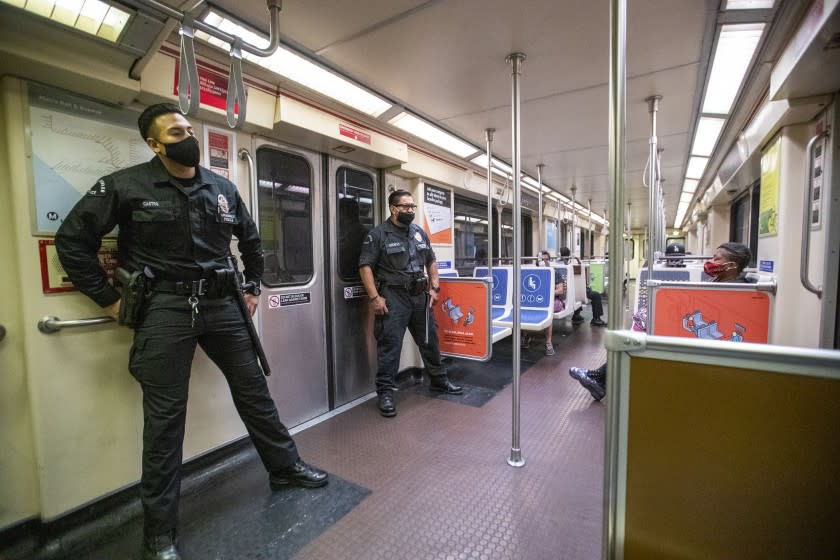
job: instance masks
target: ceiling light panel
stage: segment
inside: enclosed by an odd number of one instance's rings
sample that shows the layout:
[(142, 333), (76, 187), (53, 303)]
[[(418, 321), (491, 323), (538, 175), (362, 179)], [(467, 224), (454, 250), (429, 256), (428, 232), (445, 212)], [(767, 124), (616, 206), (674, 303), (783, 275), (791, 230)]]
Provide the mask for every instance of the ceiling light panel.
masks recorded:
[(694, 156), (689, 159), (688, 167), (686, 173), (686, 178), (694, 179), (698, 179), (702, 178), (703, 173), (708, 162), (709, 158), (705, 157), (700, 157)]
[(692, 155), (705, 156), (711, 156), (725, 122), (725, 119), (708, 117), (700, 117), (695, 134), (694, 141), (691, 152)]
[(699, 182), (697, 179), (686, 179), (683, 186), (682, 191), (691, 194), (695, 193)]
[(463, 158), (476, 152), (477, 151), (475, 147), (444, 131), (404, 111), (391, 119), (389, 123), (407, 132), (456, 155)]
[(100, 37), (113, 43), (117, 42), (131, 15), (126, 11), (99, 0), (0, 0), (0, 2), (24, 9), (29, 12), (49, 19), (55, 22), (88, 34)]
[[(334, 73), (329, 71), (281, 45), (270, 57), (260, 57), (247, 52), (243, 52), (244, 59), (259, 65), (315, 91), (371, 116), (377, 117), (392, 107), (390, 103)], [(205, 17), (203, 21), (258, 48), (266, 49), (270, 43), (267, 39), (211, 10)], [(231, 49), (229, 44), (201, 31), (196, 31), (195, 36), (225, 50)]]
[(726, 2), (724, 10), (739, 10), (762, 9), (772, 9), (775, 2), (775, 0), (726, 0)]
[(728, 114), (740, 88), (766, 24), (760, 23), (752, 24), (723, 25), (721, 29), (710, 72), (702, 108), (702, 113)]

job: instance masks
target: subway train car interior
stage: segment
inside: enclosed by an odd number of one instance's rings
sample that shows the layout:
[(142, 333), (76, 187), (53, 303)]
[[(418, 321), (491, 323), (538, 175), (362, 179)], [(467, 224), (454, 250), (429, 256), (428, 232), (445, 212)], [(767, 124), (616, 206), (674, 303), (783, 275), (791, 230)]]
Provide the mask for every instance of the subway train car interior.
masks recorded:
[[(455, 560), (840, 558), (840, 25), (840, 0), (45, 0), (0, 0), (0, 527), (0, 560), (137, 559)], [(174, 251), (184, 225), (190, 240), (184, 258), (200, 265), (213, 235), (237, 261), (225, 293), (246, 344), (269, 410), (275, 408), (300, 453), (299, 471), (272, 470), (223, 363), (233, 337), (185, 353), (182, 451), (162, 459), (149, 449), (156, 416), (150, 385), (130, 366), (165, 342), (168, 325), (116, 321), (111, 304), (123, 311), (138, 292), (152, 302), (175, 297), (193, 323), (217, 328), (202, 276), (184, 282), (133, 262), (128, 243), (148, 243), (150, 263)], [(84, 206), (125, 196), (134, 169), (157, 169), (167, 189), (192, 202), (203, 192), (208, 205), (175, 207), (153, 198), (122, 201), (110, 221), (85, 214)], [(74, 284), (61, 236), (82, 222), (96, 237), (84, 245), (110, 299), (93, 301)], [(176, 149), (137, 125), (142, 112), (163, 102), (178, 110), (164, 115), (200, 152), (186, 167), (200, 182), (178, 182)], [(147, 480), (167, 460), (178, 473), (165, 490), (173, 523), (154, 531)], [(380, 277), (404, 250), (384, 237), (374, 266), (366, 258), (385, 231), (404, 234), (409, 252), (399, 285)], [(154, 377), (167, 387), (180, 362), (161, 358)], [(397, 331), (399, 293), (408, 298), (409, 332)], [(398, 353), (399, 363), (391, 386), (384, 372)]]

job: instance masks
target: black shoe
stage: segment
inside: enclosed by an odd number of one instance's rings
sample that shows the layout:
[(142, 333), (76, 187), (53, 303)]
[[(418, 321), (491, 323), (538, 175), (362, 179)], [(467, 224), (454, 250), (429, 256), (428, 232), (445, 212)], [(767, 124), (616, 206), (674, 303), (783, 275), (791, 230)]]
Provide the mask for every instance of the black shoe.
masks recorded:
[(144, 537), (143, 552), (143, 560), (181, 560), (182, 558), (177, 549), (175, 531), (173, 530), (166, 534), (149, 537)]
[(387, 392), (379, 395), (378, 398), (378, 407), (381, 415), (385, 417), (392, 417), (396, 416), (397, 412), (393, 400), (393, 396), (391, 392)]
[(593, 326), (602, 327), (606, 327), (607, 323), (599, 318), (595, 318), (590, 321), (590, 325)]
[(570, 376), (579, 381), (581, 385), (585, 387), (590, 393), (594, 400), (599, 401), (606, 395), (606, 389), (604, 384), (599, 382), (595, 379), (593, 379), (593, 370), (588, 370), (581, 368), (572, 367), (569, 371)]
[(284, 469), (270, 472), (270, 485), (273, 490), (288, 486), (295, 486), (307, 488), (315, 488), (323, 486), (328, 483), (328, 474), (325, 472), (305, 463), (302, 459), (298, 459), (294, 464)]
[(585, 319), (579, 314), (574, 314), (571, 320), (573, 324), (578, 324), (582, 323)]
[(463, 394), (463, 387), (452, 384), (449, 380), (447, 376), (443, 375), (430, 377), (430, 384), (429, 389), (433, 392), (439, 392), (447, 394), (458, 395)]

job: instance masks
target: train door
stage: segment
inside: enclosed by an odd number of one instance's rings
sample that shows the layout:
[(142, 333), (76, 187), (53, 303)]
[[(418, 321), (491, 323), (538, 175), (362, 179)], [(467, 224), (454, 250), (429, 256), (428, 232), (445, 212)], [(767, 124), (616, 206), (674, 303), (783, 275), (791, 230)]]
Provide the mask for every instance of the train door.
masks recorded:
[(324, 262), (322, 183), (319, 155), (302, 149), (285, 147), (259, 139), (256, 149), (257, 202), (254, 213), (260, 232), (265, 258), (265, 267), (259, 317), (262, 339), (272, 372), (268, 382), (284, 423), (292, 427), (327, 411), (329, 407), (327, 375), (327, 341)]
[(328, 167), (328, 195), (329, 215), (336, 218), (328, 221), (330, 276), (330, 318), (335, 406), (340, 406), (373, 390), (376, 371), (376, 347), (372, 332), (373, 316), (370, 312), (369, 301), (358, 272), (358, 260), (362, 242), (368, 230), (375, 225), (377, 215), (374, 201), (380, 200), (378, 182), (376, 171), (330, 157)]

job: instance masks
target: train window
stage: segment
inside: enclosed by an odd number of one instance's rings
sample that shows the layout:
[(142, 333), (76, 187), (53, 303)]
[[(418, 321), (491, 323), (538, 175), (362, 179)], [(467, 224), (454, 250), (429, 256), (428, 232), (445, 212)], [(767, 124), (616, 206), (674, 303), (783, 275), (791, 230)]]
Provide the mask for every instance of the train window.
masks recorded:
[[(471, 276), (475, 265), (486, 265), (488, 250), (487, 206), (479, 202), (456, 195), (454, 204), (455, 208), (455, 267), (461, 275)], [(494, 254), (498, 251), (494, 245)]]
[(257, 150), (258, 197), (259, 207), (258, 222), (265, 258), (265, 273), (261, 282), (272, 287), (307, 283), (314, 274), (313, 264), (312, 215), (312, 173), (310, 165), (303, 157), (263, 146)]
[(374, 184), (373, 177), (368, 173), (345, 167), (340, 167), (337, 172), (336, 188), (338, 215), (337, 231), (339, 242), (339, 249), (338, 259), (339, 275), (342, 280), (350, 282), (359, 280), (358, 261), (362, 242), (364, 237), (374, 224), (374, 210), (373, 206), (374, 190)]
[(756, 263), (756, 256), (758, 238), (759, 190), (760, 186), (758, 182), (745, 191), (743, 195), (733, 202), (730, 208), (730, 240), (745, 244), (751, 249), (752, 257), (749, 267), (754, 267)]

